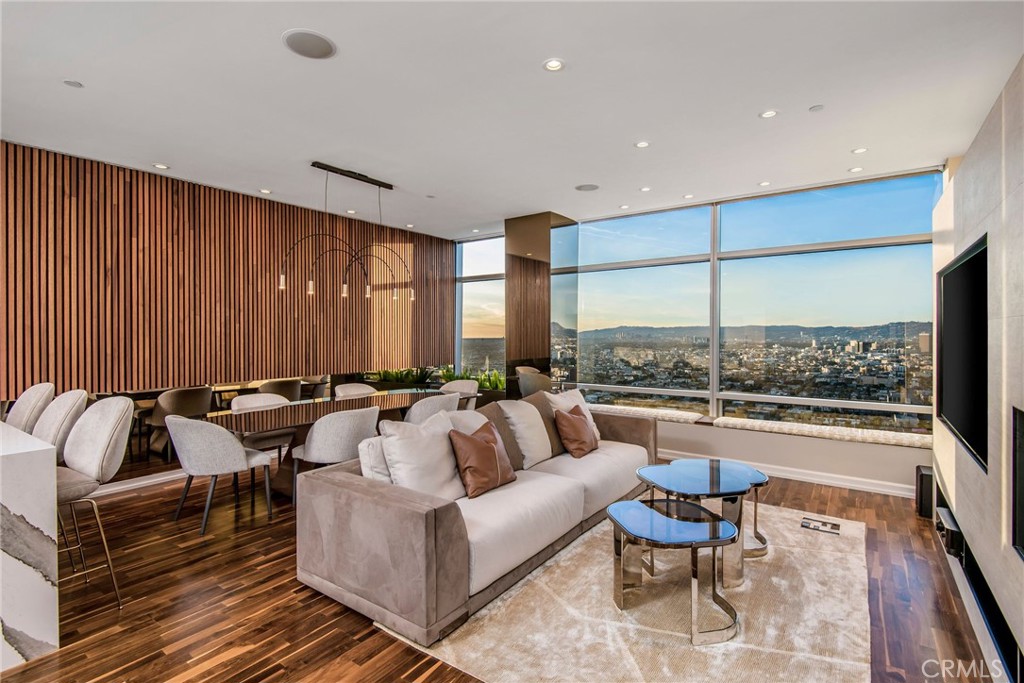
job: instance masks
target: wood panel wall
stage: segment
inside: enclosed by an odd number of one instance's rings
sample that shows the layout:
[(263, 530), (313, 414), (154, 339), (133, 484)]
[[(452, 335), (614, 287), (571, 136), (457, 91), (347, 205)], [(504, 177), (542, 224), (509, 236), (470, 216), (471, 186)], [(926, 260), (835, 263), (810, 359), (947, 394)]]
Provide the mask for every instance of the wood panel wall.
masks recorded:
[[(0, 254), (4, 269), (0, 299), (0, 399), (12, 399), (34, 382), (53, 381), (58, 390), (112, 391), (452, 363), (454, 354), (454, 245), (450, 241), (3, 141), (0, 156), (4, 226)], [(416, 300), (410, 303), (404, 266), (394, 255), (378, 247), (372, 251), (386, 261), (399, 279), (399, 300), (392, 300), (392, 279), (381, 261), (370, 259), (372, 299), (364, 298), (365, 281), (357, 266), (350, 271), (350, 298), (341, 298), (342, 269), (347, 259), (337, 252), (323, 257), (315, 274), (317, 294), (306, 295), (306, 280), (316, 255), (339, 244), (325, 236), (304, 241), (287, 262), (287, 290), (277, 289), (283, 256), (298, 238), (320, 232), (337, 235), (357, 249), (370, 244), (384, 244), (398, 252), (411, 268)]]
[(547, 261), (506, 254), (506, 360), (510, 375), (514, 373), (514, 366), (536, 359), (548, 359), (550, 355), (551, 285), (551, 268)]

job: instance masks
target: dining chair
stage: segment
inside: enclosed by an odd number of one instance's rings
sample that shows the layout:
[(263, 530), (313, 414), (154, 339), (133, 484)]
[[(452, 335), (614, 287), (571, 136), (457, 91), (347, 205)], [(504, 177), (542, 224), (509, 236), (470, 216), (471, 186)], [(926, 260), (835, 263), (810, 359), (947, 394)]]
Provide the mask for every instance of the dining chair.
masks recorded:
[(77, 421), (85, 411), (88, 399), (87, 391), (82, 390), (72, 390), (63, 393), (55, 398), (46, 408), (40, 416), (32, 432), (33, 436), (53, 445), (56, 450), (56, 460), (58, 464), (63, 462), (63, 452), (68, 436)]
[(52, 383), (39, 383), (29, 387), (18, 397), (7, 416), (5, 423), (26, 433), (31, 434), (38, 420), (45, 409), (54, 398), (55, 388)]
[(270, 480), (270, 468), (271, 456), (264, 452), (244, 447), (231, 432), (218, 425), (203, 421), (177, 416), (167, 416), (166, 425), (187, 478), (173, 520), (178, 519), (195, 476), (210, 476), (210, 482), (199, 534), (204, 536), (218, 476), (232, 474), (235, 500), (238, 504), (238, 473), (250, 470), (250, 494), (255, 507), (255, 484), (257, 467), (262, 467), (268, 520), (272, 519)]
[(374, 387), (365, 384), (357, 383), (348, 383), (335, 386), (335, 398), (351, 398), (368, 396), (378, 392)]
[(300, 400), (301, 394), (301, 380), (297, 379), (278, 379), (268, 381), (261, 384), (258, 389), (259, 393), (272, 394), (277, 394), (283, 396), (289, 401), (296, 401)]
[(460, 398), (459, 394), (453, 393), (424, 398), (411, 405), (406, 413), (404, 421), (413, 424), (421, 424), (435, 414), (444, 411), (457, 411)]
[(377, 422), (380, 410), (377, 405), (365, 408), (339, 411), (319, 418), (310, 428), (305, 443), (292, 451), (293, 463), (292, 501), (294, 506), (297, 500), (297, 482), (301, 461), (317, 465), (338, 463), (358, 458), (358, 446), (361, 441), (377, 435)]
[(544, 374), (536, 373), (529, 373), (519, 376), (519, 388), (523, 398), (542, 391), (551, 392), (553, 387), (550, 377)]
[(146, 423), (150, 428), (149, 450), (159, 452), (166, 451), (165, 456), (168, 464), (171, 460), (173, 444), (169, 438), (165, 421), (168, 416), (196, 417), (210, 413), (213, 395), (211, 386), (172, 389), (161, 393), (158, 397), (152, 413), (146, 419)]
[[(110, 553), (96, 501), (91, 496), (101, 485), (112, 479), (122, 465), (131, 428), (133, 402), (125, 397), (111, 397), (96, 402), (82, 413), (72, 428), (64, 446), (64, 464), (56, 469), (58, 519), (69, 557), (77, 549), (82, 563), (82, 573), (88, 582), (88, 573), (106, 568), (110, 575), (119, 609), (123, 607)], [(90, 506), (96, 522), (107, 564), (90, 569), (86, 562), (75, 506), (82, 504)], [(60, 506), (69, 506), (74, 524), (77, 543), (68, 547), (64, 524), (59, 515)], [(77, 572), (72, 561), (72, 570)]]
[[(296, 432), (294, 427), (257, 433), (242, 437), (241, 442), (244, 447), (262, 451), (277, 448), (278, 465), (281, 464), (284, 449), (290, 446)], [(231, 412), (236, 414), (241, 413), (272, 409), (291, 403), (284, 397), (277, 394), (256, 393), (236, 396), (231, 402), (230, 406)]]
[(517, 366), (515, 369), (517, 377), (521, 377), (525, 374), (531, 374), (540, 373), (540, 370), (534, 367), (530, 366)]
[[(476, 380), (467, 379), (455, 380), (446, 383), (441, 386), (440, 391), (444, 393), (475, 394), (478, 392), (479, 384)], [(470, 410), (475, 409), (476, 401), (476, 395), (467, 398), (463, 409)]]

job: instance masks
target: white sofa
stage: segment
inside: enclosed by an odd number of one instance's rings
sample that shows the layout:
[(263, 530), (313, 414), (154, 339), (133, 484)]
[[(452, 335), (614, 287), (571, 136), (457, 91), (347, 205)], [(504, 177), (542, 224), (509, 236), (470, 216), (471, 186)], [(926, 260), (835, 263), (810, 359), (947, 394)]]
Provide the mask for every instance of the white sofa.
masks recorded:
[(608, 504), (640, 492), (636, 468), (654, 462), (657, 453), (655, 420), (649, 418), (607, 414), (593, 415), (602, 434), (598, 449), (578, 459), (564, 453), (554, 425), (553, 414), (542, 394), (523, 399), (541, 412), (553, 456), (525, 470), (522, 451), (498, 404), (485, 405), (478, 411), (496, 424), (517, 475), (517, 480), (472, 499), (465, 497), (452, 501), (364, 476), (358, 460), (300, 475), (297, 529), (298, 579), (424, 646), (437, 641), (603, 518)]

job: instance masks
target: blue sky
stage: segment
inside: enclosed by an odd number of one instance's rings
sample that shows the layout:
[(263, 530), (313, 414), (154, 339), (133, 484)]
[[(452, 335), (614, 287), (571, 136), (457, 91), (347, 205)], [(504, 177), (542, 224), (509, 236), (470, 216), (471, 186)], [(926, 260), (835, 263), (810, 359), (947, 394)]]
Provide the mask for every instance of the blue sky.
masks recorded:
[[(799, 325), (869, 325), (897, 321), (931, 321), (933, 280), (930, 244), (729, 261), (721, 262), (722, 325), (792, 324)], [(721, 251), (931, 232), (931, 212), (940, 191), (941, 179), (938, 173), (765, 197), (721, 205)], [(707, 263), (582, 274), (578, 281), (578, 320), (569, 276), (553, 288), (552, 317), (562, 325), (586, 330), (623, 325), (708, 325), (709, 271)], [(578, 254), (581, 265), (705, 253), (710, 249), (711, 208), (698, 207), (593, 222), (552, 231), (552, 267), (571, 265)], [(480, 292), (481, 304), (467, 313), (466, 336), (497, 336), (495, 325), (486, 323), (487, 313), (503, 306), (503, 292)], [(503, 260), (503, 239), (467, 245), (466, 274), (490, 272)], [(486, 325), (492, 334), (469, 335), (478, 326)]]

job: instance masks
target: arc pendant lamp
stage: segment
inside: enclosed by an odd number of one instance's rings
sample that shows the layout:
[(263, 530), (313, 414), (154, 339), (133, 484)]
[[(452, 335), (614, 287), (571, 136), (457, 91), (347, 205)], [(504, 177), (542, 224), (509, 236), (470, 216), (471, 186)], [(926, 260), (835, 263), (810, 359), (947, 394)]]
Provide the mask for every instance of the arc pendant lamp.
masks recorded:
[[(387, 245), (375, 243), (356, 249), (349, 243), (336, 235), (325, 232), (315, 232), (299, 238), (290, 246), (284, 256), (279, 271), (278, 290), (287, 290), (287, 270), (292, 255), (298, 246), (306, 241), (319, 238), (333, 241), (335, 245), (321, 251), (315, 256), (308, 273), (306, 281), (306, 291), (308, 295), (316, 294), (315, 275), (317, 266), (323, 258), (332, 254), (345, 254), (348, 258), (343, 271), (342, 298), (348, 298), (348, 276), (353, 266), (358, 264), (365, 281), (365, 298), (372, 298), (372, 284), (367, 263), (371, 258), (379, 261), (384, 265), (391, 279), (392, 299), (396, 301), (399, 297), (399, 286), (394, 270), (386, 259), (372, 252), (375, 248), (383, 250), (398, 260), (404, 269), (408, 280), (407, 287), (410, 301), (415, 301), (415, 291), (412, 285), (412, 272), (404, 258), (394, 249)], [(325, 171), (324, 212), (328, 214), (328, 191), (330, 174), (336, 174), (376, 186), (378, 193), (379, 222), (383, 226), (381, 194), (382, 189), (393, 190), (393, 185), (369, 177), (359, 173), (342, 169), (319, 162), (313, 162), (311, 166)]]

